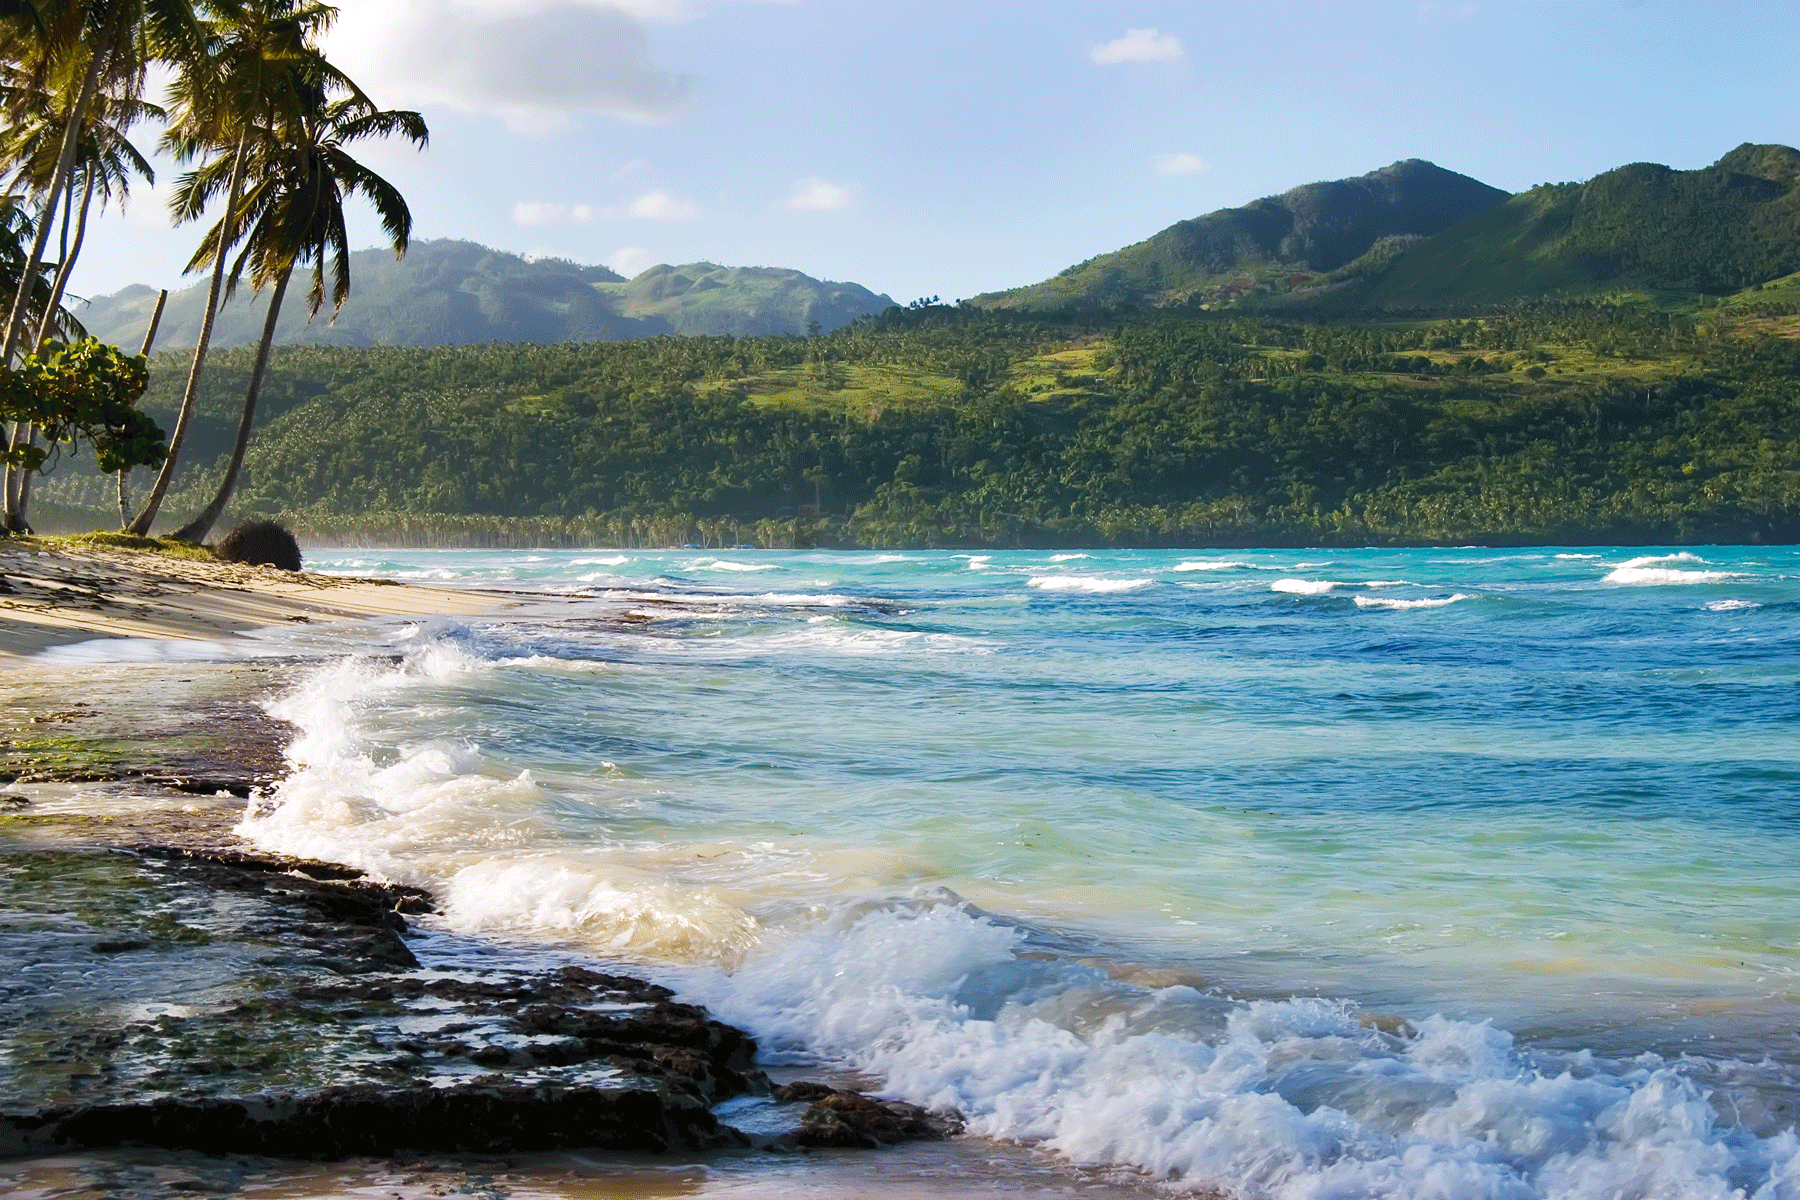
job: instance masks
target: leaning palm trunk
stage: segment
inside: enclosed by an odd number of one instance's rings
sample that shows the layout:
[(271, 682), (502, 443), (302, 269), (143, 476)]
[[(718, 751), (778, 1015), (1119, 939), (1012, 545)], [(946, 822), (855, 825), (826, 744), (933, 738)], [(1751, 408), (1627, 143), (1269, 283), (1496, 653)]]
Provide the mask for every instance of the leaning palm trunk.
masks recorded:
[(147, 537), (172, 480), (181, 447), (194, 409), (219, 303), (228, 254), (233, 241), (241, 190), (244, 182), (245, 155), (248, 136), (241, 134), (236, 148), (209, 291), (193, 362), (174, 430), (169, 438), (167, 454), (143, 508), (127, 527), (127, 532)]
[(175, 540), (201, 544), (222, 514), (234, 491), (246, 453), (280, 311), (292, 270), (290, 265), (277, 276), (268, 309), (234, 444), (224, 477), (214, 498), (199, 515), (171, 535)]
[(72, 243), (65, 249), (48, 303), (40, 321), (36, 339), (36, 346), (40, 353), (56, 329), (56, 321), (73, 267), (82, 249), (92, 201), (96, 192), (97, 180), (90, 175), (85, 185), (77, 215)]
[[(73, 241), (69, 244), (66, 219), (62, 257), (51, 295), (42, 316), (35, 342), (37, 351), (41, 354), (55, 330), (56, 319), (73, 266), (81, 251), (92, 200), (96, 190), (96, 180), (90, 175), (87, 181), (75, 225)], [(20, 530), (30, 531), (28, 513), (34, 473), (22, 470), (18, 476), (12, 519)], [(27, 432), (26, 445), (35, 445), (36, 430), (32, 429)]]
[[(147, 358), (152, 350), (160, 322), (169, 294), (166, 288), (160, 291), (152, 313), (139, 356)], [(128, 491), (129, 466), (118, 472), (117, 485), (117, 500), (122, 528), (129, 524), (131, 517), (131, 507)]]

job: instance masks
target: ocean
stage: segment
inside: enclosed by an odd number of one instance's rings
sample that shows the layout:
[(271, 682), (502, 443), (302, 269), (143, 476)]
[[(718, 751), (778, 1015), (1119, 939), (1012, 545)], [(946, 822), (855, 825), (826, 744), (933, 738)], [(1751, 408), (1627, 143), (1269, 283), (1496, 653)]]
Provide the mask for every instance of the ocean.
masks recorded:
[(624, 965), (754, 1033), (768, 1062), (843, 1073), (893, 1096), (962, 1112), (971, 1135), (929, 1160), (930, 1192), (965, 1195), (1025, 1174), (1049, 1189), (1106, 1187), (1280, 1198), (1800, 1197), (1800, 549), (1712, 547), (1218, 551), (312, 551), (308, 569), (513, 592), (528, 602), (508, 617), (264, 630), (231, 653), (293, 661), (271, 710), (298, 728), (288, 780), (251, 804), (239, 831), (263, 849), (344, 862), (439, 893), (445, 934)]

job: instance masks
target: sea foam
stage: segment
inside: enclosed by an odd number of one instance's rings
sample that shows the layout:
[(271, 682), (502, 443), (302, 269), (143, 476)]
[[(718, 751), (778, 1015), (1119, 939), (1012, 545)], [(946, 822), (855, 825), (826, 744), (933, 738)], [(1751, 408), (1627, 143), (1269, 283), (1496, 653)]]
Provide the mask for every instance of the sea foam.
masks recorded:
[(1033, 576), (1028, 581), (1028, 586), (1046, 591), (1067, 591), (1100, 594), (1127, 592), (1148, 586), (1155, 581), (1148, 578), (1123, 579), (1068, 575), (1051, 575), (1047, 576)]
[(1081, 1164), (1129, 1166), (1178, 1189), (1284, 1200), (1525, 1200), (1529, 1198), (1674, 1197), (1788, 1200), (1800, 1194), (1800, 1143), (1790, 1131), (1758, 1138), (1675, 1066), (1649, 1055), (1624, 1063), (1536, 1057), (1492, 1025), (1433, 1016), (1392, 1034), (1370, 1026), (1349, 1003), (1316, 998), (1240, 1002), (1185, 986), (1139, 987), (1074, 963), (1021, 954), (1023, 934), (940, 898), (921, 902), (855, 910), (780, 944), (753, 950), (736, 971), (682, 974), (684, 995), (756, 1034), (773, 1062), (819, 1062), (885, 1077), (885, 1094), (963, 1113), (975, 1135), (1039, 1145)]
[(1706, 563), (1703, 558), (1688, 552), (1681, 552), (1673, 555), (1637, 557), (1629, 560), (1612, 569), (1604, 578), (1604, 582), (1628, 584), (1691, 584), (1717, 582), (1741, 577), (1738, 573), (1712, 570), (1690, 570), (1674, 568), (1666, 565), (1676, 563)]
[(1445, 607), (1464, 600), (1471, 599), (1470, 595), (1458, 592), (1448, 597), (1434, 598), (1407, 599), (1361, 596), (1354, 597), (1354, 603), (1359, 608), (1398, 610), (1431, 609)]
[(639, 866), (631, 849), (606, 840), (573, 848), (552, 824), (552, 801), (529, 772), (508, 772), (487, 761), (475, 744), (429, 741), (382, 752), (363, 725), (363, 710), (403, 704), (409, 691), (443, 685), (498, 666), (458, 643), (453, 630), (438, 628), (415, 637), (399, 664), (346, 659), (317, 670), (292, 693), (268, 705), (270, 713), (301, 730), (287, 751), (291, 771), (271, 794), (254, 799), (235, 831), (261, 849), (302, 858), (347, 863), (382, 879), (428, 888), (443, 900), (445, 921), (461, 933), (502, 930), (534, 937), (574, 937), (589, 945), (654, 961), (734, 960), (757, 938), (757, 922), (704, 880), (688, 883)]
[(1310, 595), (1326, 594), (1338, 587), (1347, 585), (1337, 581), (1323, 580), (1308, 580), (1293, 578), (1284, 578), (1270, 583), (1270, 590), (1279, 593)]

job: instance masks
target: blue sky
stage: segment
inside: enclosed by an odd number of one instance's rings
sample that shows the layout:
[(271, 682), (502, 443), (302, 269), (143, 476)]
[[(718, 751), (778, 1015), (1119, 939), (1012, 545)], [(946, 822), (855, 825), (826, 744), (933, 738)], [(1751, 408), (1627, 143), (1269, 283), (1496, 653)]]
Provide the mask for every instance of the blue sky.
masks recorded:
[[(382, 105), (421, 108), (434, 132), (429, 151), (373, 146), (365, 156), (407, 194), (418, 238), (459, 237), (522, 253), (608, 263), (628, 274), (659, 261), (783, 266), (884, 291), (901, 302), (932, 293), (949, 300), (1041, 279), (1072, 263), (1141, 239), (1178, 220), (1315, 180), (1347, 177), (1416, 156), (1515, 192), (1544, 181), (1579, 180), (1632, 160), (1699, 168), (1743, 141), (1800, 143), (1800, 3), (1751, 0), (1265, 0), (1259, 3), (1098, 0), (344, 0), (327, 49)], [(198, 233), (168, 227), (158, 194), (140, 187), (128, 213), (107, 215), (91, 232), (75, 290), (97, 296), (134, 282), (175, 287)], [(378, 240), (366, 221), (358, 242)]]

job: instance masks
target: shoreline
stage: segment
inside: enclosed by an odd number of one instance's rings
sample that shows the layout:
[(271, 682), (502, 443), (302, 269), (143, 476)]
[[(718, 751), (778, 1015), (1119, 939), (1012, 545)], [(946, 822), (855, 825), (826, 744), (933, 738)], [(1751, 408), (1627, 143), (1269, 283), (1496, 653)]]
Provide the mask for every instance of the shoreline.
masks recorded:
[(503, 613), (524, 603), (500, 593), (457, 590), (383, 580), (328, 576), (111, 546), (84, 546), (68, 539), (0, 539), (0, 669), (14, 666), (48, 649), (99, 639), (222, 641), (249, 630), (298, 623), (336, 623), (386, 617), (471, 616)]
[[(329, 1195), (357, 1176), (393, 1195), (444, 1194), (444, 1188), (539, 1197), (654, 1194), (654, 1180), (680, 1176), (675, 1192), (701, 1191), (716, 1173), (762, 1177), (761, 1159), (805, 1160), (815, 1148), (851, 1151), (946, 1138), (960, 1127), (954, 1116), (867, 1098), (828, 1073), (762, 1072), (750, 1036), (601, 959), (577, 955), (552, 970), (438, 960), (439, 933), (424, 932), (406, 915), (433, 911), (429, 893), (374, 881), (356, 869), (265, 854), (234, 833), (244, 798), (283, 776), (289, 730), (258, 703), (284, 672), (279, 663), (30, 658), (46, 649), (97, 639), (223, 640), (258, 626), (410, 616), (498, 614), (525, 605), (524, 597), (292, 573), (111, 548), (90, 552), (56, 546), (6, 546), (0, 560), (0, 901), (19, 974), (0, 985), (9, 1084), (0, 1095), (0, 1190), (105, 1189), (123, 1174), (147, 1174), (140, 1196), (281, 1186), (287, 1195)], [(755, 1109), (751, 1126), (710, 1110), (726, 1099)]]

